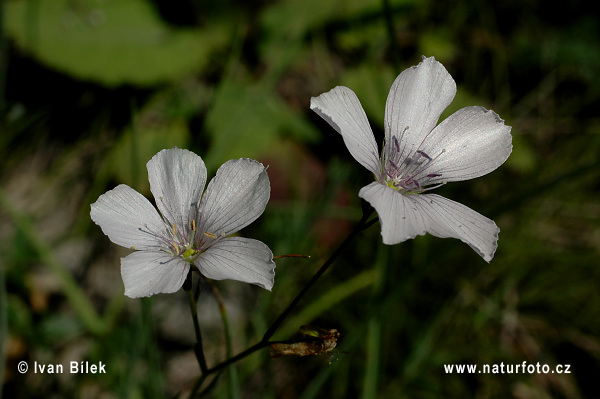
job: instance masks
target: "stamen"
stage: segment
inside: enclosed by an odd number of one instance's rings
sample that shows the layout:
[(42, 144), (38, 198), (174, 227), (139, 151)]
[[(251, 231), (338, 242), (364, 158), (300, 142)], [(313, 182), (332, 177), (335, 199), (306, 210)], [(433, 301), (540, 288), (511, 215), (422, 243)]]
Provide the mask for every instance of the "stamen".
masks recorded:
[(432, 178), (442, 176), (441, 174), (433, 173), (432, 174), (428, 174), (427, 177)]
[(416, 152), (426, 158), (430, 161), (433, 159), (424, 152), (420, 150), (417, 150)]
[[(397, 140), (396, 136), (392, 136), (393, 138), (394, 145), (397, 153), (398, 151), (399, 153), (400, 149), (398, 139)], [(405, 132), (407, 128), (408, 130), (408, 127), (406, 127)]]
[(446, 184), (448, 182), (443, 182), (434, 186), (428, 187), (421, 190), (421, 192), (432, 190), (440, 187)]
[(141, 229), (143, 228), (138, 228), (138, 230), (155, 238), (161, 241), (167, 245), (171, 244), (170, 243), (170, 240), (166, 239), (164, 236), (154, 233), (148, 229), (148, 225), (146, 223), (144, 226), (147, 230)]
[(196, 224), (194, 219), (192, 219), (191, 222), (191, 228), (193, 232), (196, 232)]
[[(428, 168), (432, 166), (433, 162), (447, 150), (443, 149), (438, 155), (432, 158), (427, 154), (421, 150), (417, 150), (416, 153), (428, 159), (426, 163), (419, 162), (421, 163), (414, 163), (417, 165), (414, 169), (408, 168), (402, 171), (408, 175), (405, 179), (412, 179), (417, 176)], [(411, 160), (411, 164), (416, 158), (416, 157)]]
[(208, 237), (216, 239), (217, 237), (218, 239), (218, 236), (212, 233), (206, 232), (203, 234)]
[(416, 192), (413, 190), (409, 189), (405, 189), (405, 191), (400, 194), (409, 193), (419, 194), (422, 193), (426, 191), (432, 190), (442, 186), (446, 184), (446, 182), (443, 182), (434, 186), (423, 188), (418, 188), (420, 189)]
[(177, 235), (177, 232), (175, 223), (173, 223), (172, 226), (172, 235), (175, 236)]

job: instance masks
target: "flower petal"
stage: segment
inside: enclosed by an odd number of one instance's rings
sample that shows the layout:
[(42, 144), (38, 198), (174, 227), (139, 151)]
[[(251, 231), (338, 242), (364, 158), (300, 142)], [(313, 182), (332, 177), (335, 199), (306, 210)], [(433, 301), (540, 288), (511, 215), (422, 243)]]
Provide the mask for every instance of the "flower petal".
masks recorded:
[(157, 206), (164, 217), (170, 224), (174, 223), (183, 231), (188, 231), (191, 220), (196, 218), (199, 203), (207, 178), (207, 170), (201, 157), (186, 149), (173, 148), (158, 152), (147, 164), (148, 174), (151, 190), (155, 198)]
[(164, 252), (152, 251), (137, 251), (121, 259), (121, 272), (125, 288), (125, 295), (132, 298), (145, 297), (160, 293), (173, 293), (181, 288), (186, 278), (190, 267), (189, 263)]
[(231, 279), (257, 285), (270, 291), (274, 283), (275, 271), (274, 273), (275, 263), (273, 260), (273, 255), (269, 247), (260, 241), (252, 239), (237, 237), (229, 237), (218, 240), (195, 261), (195, 264), (203, 275), (208, 278), (218, 280), (227, 279)]
[(215, 176), (210, 182), (202, 199), (198, 224), (199, 232), (212, 234), (218, 236), (229, 235), (243, 228), (255, 220), (263, 213), (270, 196), (270, 184), (266, 169), (262, 164), (252, 159), (243, 158), (241, 159), (228, 161), (220, 167)]
[(375, 182), (362, 188), (358, 195), (366, 200), (376, 209), (381, 223), (383, 240), (384, 244), (393, 245), (426, 233), (443, 238), (451, 237), (459, 239), (466, 243), (488, 262), (493, 258), (497, 245), (499, 229), (493, 221), (463, 205), (435, 194), (427, 195), (421, 194), (403, 195), (392, 189), (379, 183)]
[(91, 205), (90, 217), (97, 224), (113, 243), (129, 248), (134, 247), (139, 250), (163, 248), (163, 244), (155, 235), (163, 231), (166, 226), (155, 208), (143, 195), (126, 185), (120, 185), (100, 196), (96, 202)]
[(397, 138), (399, 146), (400, 159), (412, 158), (413, 154), (419, 149), (422, 141), (435, 126), (441, 114), (452, 101), (456, 93), (456, 85), (450, 74), (446, 70), (442, 64), (431, 57), (425, 59), (419, 64), (403, 71), (396, 79), (391, 88), (386, 102), (385, 119), (386, 150), (393, 151), (392, 136)]
[(342, 135), (345, 144), (352, 155), (358, 162), (378, 177), (381, 175), (379, 158), (377, 145), (366, 115), (356, 95), (351, 89), (342, 86), (338, 86), (328, 92), (321, 94), (320, 96), (311, 98), (311, 103), (310, 108), (330, 124), (336, 131)]
[(441, 176), (430, 180), (428, 184), (444, 181), (457, 181), (475, 178), (486, 174), (494, 170), (504, 163), (512, 151), (512, 137), (510, 133), (511, 127), (504, 125), (504, 121), (494, 112), (478, 106), (461, 108), (437, 126), (425, 139), (420, 150), (436, 160), (421, 175), (434, 173)]

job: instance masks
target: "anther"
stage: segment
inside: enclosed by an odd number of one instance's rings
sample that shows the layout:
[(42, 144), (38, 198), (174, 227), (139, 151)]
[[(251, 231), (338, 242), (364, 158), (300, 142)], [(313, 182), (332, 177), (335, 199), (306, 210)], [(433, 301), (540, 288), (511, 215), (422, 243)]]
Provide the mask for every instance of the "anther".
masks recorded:
[(208, 237), (216, 239), (217, 237), (218, 239), (217, 235), (213, 234), (214, 233), (205, 232), (204, 235)]
[(172, 227), (172, 234), (174, 237), (177, 233), (176, 226), (173, 222)]
[(433, 159), (424, 152), (420, 150), (417, 150), (416, 152), (426, 158), (430, 161)]
[[(394, 145), (397, 153), (398, 151), (399, 153), (400, 149), (398, 139), (397, 140), (396, 136), (392, 136), (393, 138)], [(407, 128), (408, 130), (408, 127), (406, 127), (405, 132)]]
[(192, 219), (191, 222), (191, 228), (194, 233), (196, 230), (196, 224), (194, 219)]

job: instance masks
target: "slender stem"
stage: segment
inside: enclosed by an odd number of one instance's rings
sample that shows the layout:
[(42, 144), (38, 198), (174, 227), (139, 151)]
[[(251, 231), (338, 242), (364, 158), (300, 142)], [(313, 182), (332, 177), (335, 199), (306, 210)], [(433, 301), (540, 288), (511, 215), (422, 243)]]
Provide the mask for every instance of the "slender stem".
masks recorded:
[[(367, 202), (361, 201), (363, 214), (360, 220), (348, 236), (290, 303), (287, 307), (270, 326), (265, 333), (260, 341), (234, 356), (227, 359), (210, 368), (207, 367), (202, 348), (202, 340), (197, 317), (197, 296), (194, 296), (192, 288), (188, 290), (189, 300), (197, 338), (196, 353), (202, 373), (194, 385), (189, 398), (195, 398), (198, 394), (199, 390), (210, 374), (220, 371), (226, 367), (237, 362), (259, 350), (277, 341), (270, 341), (270, 339), (308, 291), (329, 268), (346, 247), (358, 234), (378, 221), (377, 217), (373, 219), (369, 220), (374, 211)], [(184, 287), (191, 287), (191, 272), (188, 276), (190, 283)], [(216, 380), (217, 376), (211, 384)]]
[(390, 43), (392, 58), (396, 72), (399, 72), (400, 68), (399, 49), (398, 43), (396, 37), (393, 19), (392, 10), (389, 3), (389, 0), (382, 0), (382, 11), (386, 26), (387, 33)]
[(43, 263), (47, 266), (54, 276), (61, 284), (63, 292), (67, 298), (71, 306), (86, 329), (93, 334), (100, 335), (107, 333), (107, 325), (102, 317), (98, 313), (87, 295), (68, 270), (60, 261), (56, 255), (50, 243), (43, 239), (39, 233), (39, 230), (33, 221), (16, 207), (12, 201), (2, 188), (0, 188), (0, 209), (15, 226), (24, 236), (32, 247), (35, 253)]
[[(217, 287), (211, 279), (205, 279), (212, 289), (213, 295), (217, 302), (223, 325), (226, 345), (226, 358), (232, 357), (233, 347), (233, 343), (231, 331), (231, 325), (230, 325), (225, 304)], [(233, 364), (228, 367), (229, 377), (230, 398), (239, 398), (239, 380), (237, 370)]]
[(204, 354), (202, 340), (202, 336), (198, 319), (197, 306), (197, 300), (201, 286), (198, 282), (197, 289), (197, 294), (195, 295), (191, 286), (191, 278), (192, 274), (190, 270), (187, 278), (189, 282), (190, 289), (187, 290), (190, 309), (194, 326), (196, 341), (197, 341), (194, 349), (202, 374), (207, 374), (208, 366), (207, 368), (206, 360)]
[(363, 231), (365, 224), (373, 211), (371, 207), (370, 211), (364, 212), (362, 218), (345, 240), (340, 245), (336, 250), (298, 294), (288, 306), (270, 326), (263, 336), (261, 342), (267, 342), (274, 334), (286, 318), (296, 306), (308, 291), (328, 269), (342, 252), (349, 243), (354, 239), (356, 235)]
[(271, 343), (267, 341), (261, 341), (251, 346), (245, 350), (234, 356), (229, 358), (222, 362), (207, 370), (207, 374), (213, 373), (222, 369), (250, 355), (258, 350), (267, 346)]
[(207, 370), (209, 374), (219, 370), (246, 357), (260, 349), (264, 348), (272, 343), (269, 339), (271, 338), (286, 318), (292, 311), (308, 291), (328, 269), (351, 241), (361, 232), (374, 223), (377, 219), (368, 221), (374, 210), (367, 205), (363, 204), (363, 216), (348, 236), (324, 264), (320, 268), (311, 279), (290, 303), (288, 306), (269, 327), (259, 342), (251, 346), (242, 352), (222, 362)]

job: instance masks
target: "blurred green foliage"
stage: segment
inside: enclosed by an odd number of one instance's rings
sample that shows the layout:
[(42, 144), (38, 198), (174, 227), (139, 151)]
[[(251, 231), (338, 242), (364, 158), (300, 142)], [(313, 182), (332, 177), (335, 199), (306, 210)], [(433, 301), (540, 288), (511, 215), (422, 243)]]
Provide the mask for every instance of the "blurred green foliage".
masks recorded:
[[(237, 374), (225, 372), (206, 397), (279, 398), (439, 398), (443, 397), (514, 398), (595, 398), (600, 394), (596, 381), (600, 371), (600, 169), (597, 162), (600, 151), (600, 34), (600, 23), (587, 2), (577, 1), (554, 5), (526, 0), (497, 3), (474, 0), (458, 2), (406, 1), (278, 0), (267, 1), (153, 0), (6, 0), (0, 4), (0, 114), (0, 333), (3, 343), (0, 361), (4, 397), (152, 398), (186, 396), (199, 372), (193, 353), (193, 330), (183, 292), (134, 301), (124, 297), (118, 259), (128, 253), (112, 244), (89, 219), (89, 204), (115, 184), (125, 183), (149, 195), (145, 164), (159, 149), (180, 146), (201, 154), (211, 173), (230, 158), (253, 157), (268, 165), (273, 197), (264, 215), (241, 233), (265, 241), (276, 254), (311, 254), (312, 259), (278, 259), (273, 293), (231, 281), (216, 282), (228, 310), (235, 353), (258, 341), (268, 326), (342, 240), (361, 215), (357, 191), (372, 178), (351, 158), (338, 134), (309, 110), (309, 98), (343, 84), (355, 90), (381, 143), (386, 94), (398, 72), (419, 62), (422, 55), (437, 57), (457, 80), (458, 94), (442, 118), (468, 104), (492, 108), (512, 126), (514, 151), (504, 166), (480, 179), (447, 185), (437, 191), (494, 219), (501, 229), (498, 252), (489, 266), (462, 242), (426, 236), (390, 248), (381, 244), (378, 223), (360, 236), (302, 302), (274, 338), (288, 340), (303, 323), (341, 331), (339, 350), (330, 357), (270, 359), (264, 350), (236, 364)], [(571, 364), (571, 374), (445, 374), (443, 364), (520, 364)], [(215, 300), (207, 286), (200, 298), (200, 314), (209, 366), (225, 358), (225, 339)], [(16, 372), (20, 360), (44, 364), (88, 360), (107, 364), (107, 375), (54, 375)]]

